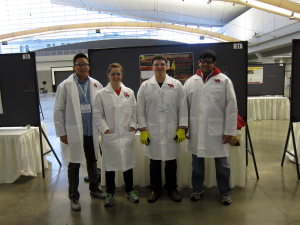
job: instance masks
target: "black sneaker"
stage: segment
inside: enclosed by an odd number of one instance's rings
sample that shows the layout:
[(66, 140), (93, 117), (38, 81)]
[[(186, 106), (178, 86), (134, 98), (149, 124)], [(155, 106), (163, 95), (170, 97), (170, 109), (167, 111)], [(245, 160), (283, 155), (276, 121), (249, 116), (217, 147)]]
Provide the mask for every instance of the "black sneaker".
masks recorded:
[(90, 192), (90, 194), (100, 199), (105, 199), (106, 198), (106, 194), (104, 193), (103, 192), (101, 189), (99, 189), (95, 192)]

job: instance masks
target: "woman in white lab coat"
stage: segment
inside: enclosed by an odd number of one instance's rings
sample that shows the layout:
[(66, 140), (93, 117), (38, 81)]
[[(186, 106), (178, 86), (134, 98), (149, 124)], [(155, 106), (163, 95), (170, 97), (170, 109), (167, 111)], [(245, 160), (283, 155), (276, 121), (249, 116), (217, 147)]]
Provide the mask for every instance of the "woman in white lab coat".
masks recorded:
[(115, 171), (123, 171), (125, 186), (125, 195), (131, 202), (135, 203), (140, 202), (136, 191), (133, 191), (133, 173), (132, 169), (135, 165), (135, 145), (134, 140), (137, 123), (136, 114), (136, 100), (133, 91), (122, 84), (123, 69), (121, 65), (117, 63), (113, 63), (109, 66), (107, 74), (109, 79), (108, 85), (103, 89), (97, 93), (94, 106), (94, 121), (101, 133), (103, 156), (103, 164), (106, 171), (105, 175), (106, 177), (107, 195), (104, 204), (106, 206), (110, 206), (114, 203), (115, 185)]

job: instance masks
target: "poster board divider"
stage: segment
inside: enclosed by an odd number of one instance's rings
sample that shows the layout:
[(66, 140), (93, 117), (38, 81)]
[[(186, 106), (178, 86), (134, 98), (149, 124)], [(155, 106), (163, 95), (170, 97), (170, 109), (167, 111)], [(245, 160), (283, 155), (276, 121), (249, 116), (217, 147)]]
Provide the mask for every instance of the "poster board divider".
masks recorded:
[[(298, 89), (296, 85), (298, 85), (297, 82), (297, 71), (299, 70), (296, 66), (298, 62), (297, 57), (299, 57), (299, 51), (296, 51), (296, 49), (299, 50), (300, 40), (300, 39), (293, 39), (292, 42), (292, 60), (291, 75), (290, 102), (290, 119), (288, 131), (285, 146), (281, 163), (281, 166), (283, 166), (285, 158), (285, 155), (288, 154), (294, 157), (295, 159), (296, 164), (296, 168), (298, 180), (300, 180), (299, 165), (298, 157), (295, 138), (293, 123), (299, 122), (299, 120), (297, 117), (297, 104), (293, 104), (298, 102), (294, 102), (295, 98), (297, 95), (297, 91)], [(290, 136), (290, 132), (292, 134), (292, 138), (294, 153), (291, 152), (287, 150), (287, 148)]]
[[(285, 144), (282, 160), (281, 162), (281, 166), (283, 166), (286, 154), (288, 154), (295, 158), (296, 168), (296, 169), (298, 180), (300, 180), (299, 165), (298, 157), (297, 153), (295, 137), (294, 132), (293, 124), (290, 120), (289, 127)], [(290, 134), (292, 134), (292, 139), (294, 151), (294, 153), (291, 152), (287, 150), (288, 142), (289, 142)]]
[[(246, 132), (246, 164), (248, 167), (248, 152), (252, 157), (253, 161), (256, 174), (257, 179), (259, 179), (258, 169), (257, 168), (256, 161), (254, 153), (254, 150), (252, 144), (250, 133), (248, 126), (247, 124), (245, 128)], [(250, 150), (248, 147), (248, 142), (249, 140)]]
[[(44, 161), (44, 156), (51, 152), (53, 153), (60, 166), (62, 166), (62, 165), (52, 146), (42, 127), (41, 128), (41, 124), (39, 127), (40, 139), (41, 152), (41, 156), (42, 168), (43, 178), (45, 178)], [(44, 153), (43, 151), (42, 138), (42, 134), (50, 147), (52, 149), (50, 150), (49, 151)]]

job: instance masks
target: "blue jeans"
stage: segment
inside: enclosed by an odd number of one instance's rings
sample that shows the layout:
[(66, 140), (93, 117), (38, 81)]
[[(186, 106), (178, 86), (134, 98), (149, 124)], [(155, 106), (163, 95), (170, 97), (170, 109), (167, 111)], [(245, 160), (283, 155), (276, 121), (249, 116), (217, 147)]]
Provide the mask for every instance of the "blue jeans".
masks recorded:
[[(214, 158), (215, 162), (216, 174), (216, 178), (219, 190), (221, 194), (229, 194), (231, 193), (230, 180), (230, 168), (228, 164), (227, 157), (221, 157), (219, 158)], [(192, 183), (194, 191), (202, 192), (203, 188), (203, 184), (205, 177), (205, 167), (204, 158), (197, 157), (196, 155), (192, 154)]]

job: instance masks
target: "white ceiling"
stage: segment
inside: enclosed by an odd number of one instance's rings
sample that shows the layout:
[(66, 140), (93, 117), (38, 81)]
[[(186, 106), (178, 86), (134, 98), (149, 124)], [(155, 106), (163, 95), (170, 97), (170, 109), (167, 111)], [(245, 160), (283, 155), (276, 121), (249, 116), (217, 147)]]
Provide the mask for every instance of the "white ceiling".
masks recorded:
[(73, 6), (102, 12), (115, 14), (130, 18), (141, 19), (148, 21), (167, 22), (178, 24), (204, 26), (214, 26), (221, 27), (251, 8), (244, 6), (227, 2), (217, 1), (213, 1), (208, 4), (208, 0), (51, 0), (52, 3), (57, 4)]

